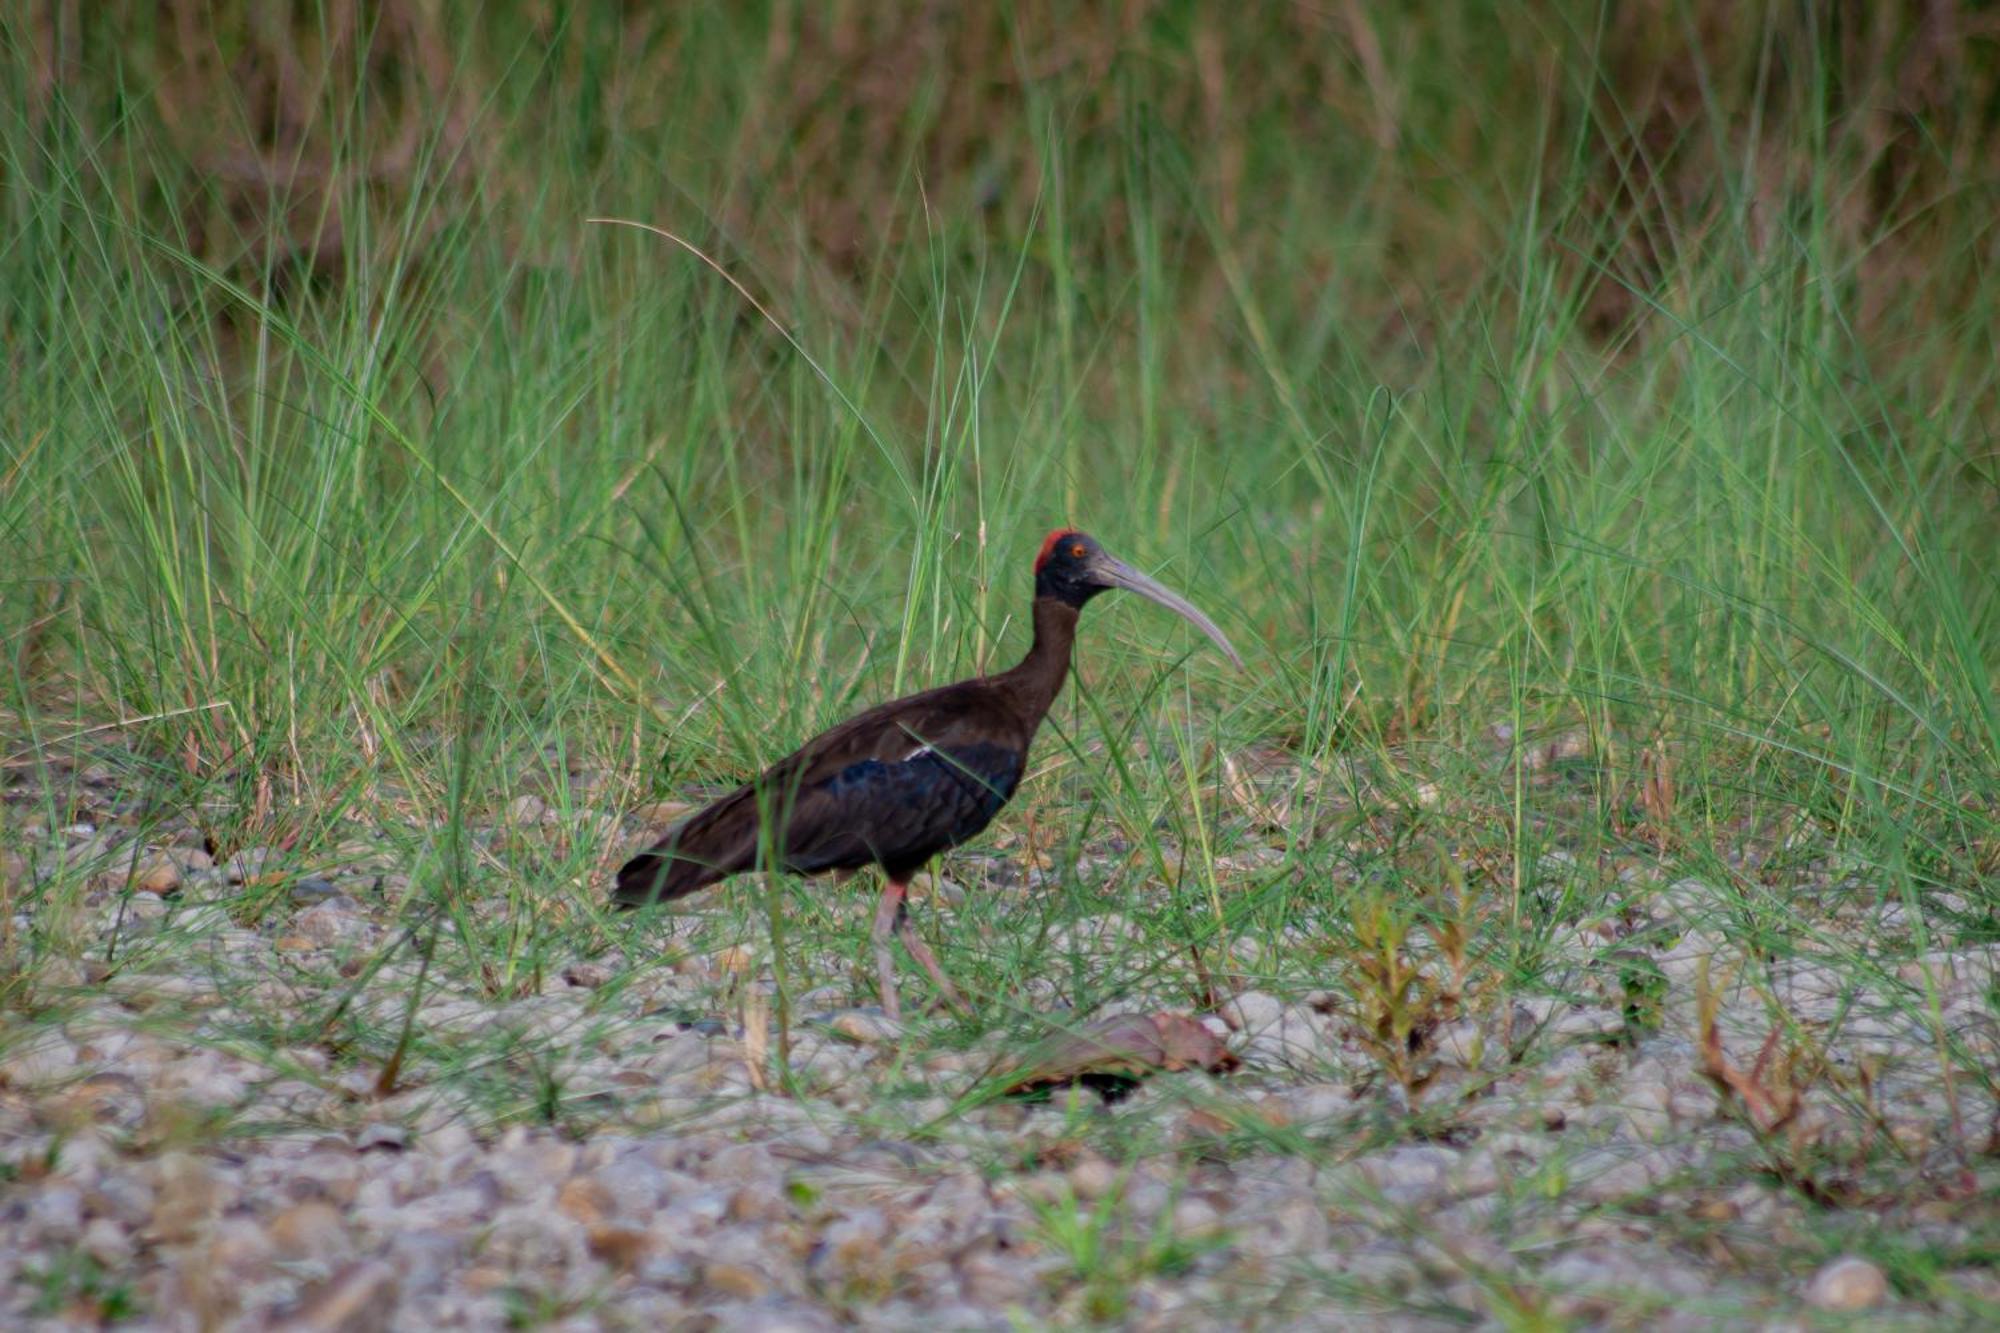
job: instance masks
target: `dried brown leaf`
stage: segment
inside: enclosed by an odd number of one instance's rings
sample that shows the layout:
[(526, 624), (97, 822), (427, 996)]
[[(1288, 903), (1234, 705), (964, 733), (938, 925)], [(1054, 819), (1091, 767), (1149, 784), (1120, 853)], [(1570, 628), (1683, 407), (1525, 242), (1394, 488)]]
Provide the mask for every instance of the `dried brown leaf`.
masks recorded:
[(1111, 1099), (1154, 1073), (1196, 1069), (1218, 1073), (1237, 1067), (1238, 1058), (1198, 1020), (1180, 1013), (1124, 1014), (1099, 1021), (1078, 1032), (1049, 1039), (1007, 1070), (1006, 1096), (1038, 1093), (1079, 1081)]

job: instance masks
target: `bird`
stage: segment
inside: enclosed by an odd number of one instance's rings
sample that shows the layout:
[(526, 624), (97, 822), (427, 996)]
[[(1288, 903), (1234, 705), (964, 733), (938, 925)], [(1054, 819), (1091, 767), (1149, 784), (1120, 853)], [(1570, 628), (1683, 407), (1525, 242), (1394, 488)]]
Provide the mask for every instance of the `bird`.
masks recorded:
[(1218, 626), (1186, 599), (1107, 553), (1095, 539), (1071, 527), (1049, 532), (1034, 561), (1033, 638), (1027, 654), (1009, 670), (934, 688), (877, 706), (827, 730), (740, 787), (691, 815), (618, 870), (612, 901), (622, 908), (638, 908), (684, 897), (737, 874), (761, 868), (769, 855), (787, 872), (804, 875), (880, 866), (884, 878), (870, 935), (882, 1009), (892, 1021), (901, 1017), (890, 936), (897, 935), (952, 1009), (966, 1013), (964, 1001), (910, 921), (906, 896), (911, 879), (935, 856), (978, 835), (1016, 792), (1036, 732), (1068, 676), (1080, 611), (1090, 600), (1111, 589), (1129, 590), (1175, 612), (1205, 633), (1240, 670), (1243, 661)]

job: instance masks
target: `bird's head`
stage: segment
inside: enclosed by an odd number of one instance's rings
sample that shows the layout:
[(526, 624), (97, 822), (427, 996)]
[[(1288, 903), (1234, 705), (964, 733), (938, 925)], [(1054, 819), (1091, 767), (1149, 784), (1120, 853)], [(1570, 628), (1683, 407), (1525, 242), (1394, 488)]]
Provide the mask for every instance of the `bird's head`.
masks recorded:
[(1093, 538), (1075, 529), (1056, 529), (1045, 538), (1034, 565), (1037, 598), (1050, 598), (1078, 608), (1100, 592), (1120, 587), (1137, 593), (1183, 616), (1215, 642), (1239, 669), (1243, 662), (1218, 626), (1186, 599), (1108, 554)]

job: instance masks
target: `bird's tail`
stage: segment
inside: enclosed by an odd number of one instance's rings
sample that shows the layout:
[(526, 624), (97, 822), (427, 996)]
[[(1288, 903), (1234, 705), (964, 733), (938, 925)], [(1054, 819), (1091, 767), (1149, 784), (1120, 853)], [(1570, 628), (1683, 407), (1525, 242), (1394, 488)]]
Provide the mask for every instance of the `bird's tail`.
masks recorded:
[(656, 847), (631, 858), (618, 871), (612, 897), (615, 905), (627, 908), (642, 907), (683, 897), (713, 882), (716, 877), (710, 868), (698, 862), (677, 857), (671, 847)]

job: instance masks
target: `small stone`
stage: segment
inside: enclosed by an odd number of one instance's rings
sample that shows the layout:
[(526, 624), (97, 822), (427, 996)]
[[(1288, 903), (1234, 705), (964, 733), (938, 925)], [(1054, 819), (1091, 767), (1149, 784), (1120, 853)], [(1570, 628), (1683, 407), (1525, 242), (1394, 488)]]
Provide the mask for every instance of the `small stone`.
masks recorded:
[(358, 904), (344, 897), (336, 897), (303, 910), (292, 919), (293, 932), (321, 948), (365, 937), (369, 932), (369, 924), (359, 913)]
[(571, 986), (583, 989), (599, 989), (613, 977), (613, 967), (608, 960), (589, 960), (579, 959), (565, 967), (562, 974), (564, 980)]
[(868, 1045), (892, 1042), (900, 1038), (902, 1031), (901, 1024), (878, 1009), (849, 1009), (833, 1015), (826, 1024), (831, 1031), (857, 1044)]
[(1646, 1196), (1671, 1175), (1673, 1165), (1664, 1154), (1655, 1150), (1600, 1147), (1581, 1152), (1568, 1164), (1568, 1175), (1574, 1186), (1575, 1197), (1589, 1203), (1606, 1203)]
[(748, 1265), (728, 1262), (713, 1262), (706, 1265), (703, 1271), (704, 1284), (717, 1292), (732, 1299), (748, 1301), (760, 1299), (770, 1289), (770, 1282), (760, 1271)]
[(1432, 1037), (1437, 1050), (1443, 1060), (1460, 1068), (1477, 1070), (1494, 1051), (1488, 1047), (1479, 1023), (1471, 1019), (1462, 1019), (1439, 1028)]
[(29, 1087), (61, 1081), (74, 1073), (78, 1059), (77, 1046), (58, 1031), (46, 1030), (10, 1050), (0, 1060), (0, 1082), (10, 1086)]
[(1692, 1297), (1704, 1291), (1708, 1284), (1700, 1274), (1658, 1254), (1642, 1259), (1625, 1249), (1601, 1244), (1586, 1244), (1555, 1257), (1541, 1270), (1540, 1279), (1565, 1294), (1556, 1304), (1572, 1321), (1601, 1310), (1608, 1293), (1647, 1303), (1660, 1303), (1670, 1297)]
[(735, 1190), (730, 1197), (727, 1216), (736, 1222), (772, 1221), (785, 1216), (791, 1211), (784, 1197), (773, 1183), (766, 1181), (752, 1181)]
[(395, 1313), (398, 1284), (394, 1270), (385, 1262), (370, 1260), (347, 1265), (313, 1290), (284, 1326), (319, 1333), (372, 1333), (389, 1328)]
[(179, 931), (191, 934), (215, 934), (231, 929), (233, 922), (226, 909), (216, 903), (204, 903), (185, 908), (174, 917), (173, 924)]
[(712, 1326), (717, 1333), (833, 1333), (842, 1326), (818, 1310), (799, 1303), (764, 1302), (752, 1310), (738, 1310), (720, 1313)]
[(1454, 1193), (1461, 1197), (1470, 1198), (1486, 1195), (1498, 1189), (1502, 1182), (1502, 1176), (1493, 1152), (1486, 1150), (1467, 1151), (1451, 1171), (1451, 1178)]
[(135, 1242), (127, 1231), (109, 1218), (100, 1217), (93, 1220), (85, 1227), (80, 1243), (81, 1249), (105, 1268), (118, 1268), (130, 1262), (136, 1252)]
[(133, 872), (133, 887), (138, 891), (164, 897), (176, 892), (183, 883), (183, 869), (175, 858), (163, 852), (154, 851), (143, 856)]
[(1564, 1010), (1555, 1015), (1548, 1030), (1553, 1036), (1580, 1041), (1608, 1040), (1622, 1035), (1625, 1030), (1625, 1019), (1619, 1011), (1603, 1007), (1589, 1007)]
[(1391, 1203), (1414, 1206), (1429, 1199), (1445, 1190), (1450, 1172), (1457, 1162), (1457, 1154), (1447, 1149), (1428, 1146), (1411, 1146), (1375, 1153), (1356, 1162), (1364, 1177)]
[(1184, 1197), (1175, 1204), (1172, 1215), (1173, 1230), (1181, 1237), (1205, 1237), (1217, 1234), (1222, 1228), (1222, 1215), (1213, 1205), (1202, 1199), (1194, 1197)]
[(1096, 1200), (1111, 1192), (1117, 1185), (1119, 1172), (1117, 1167), (1103, 1157), (1092, 1154), (1072, 1165), (1067, 1174), (1067, 1180), (1071, 1189), (1079, 1199), (1087, 1201)]
[(616, 1204), (615, 1199), (608, 1187), (593, 1177), (579, 1176), (565, 1181), (558, 1190), (557, 1207), (561, 1212), (586, 1226), (600, 1226), (615, 1212)]
[(548, 1208), (544, 1194), (539, 1202), (509, 1205), (496, 1212), (487, 1231), (481, 1257), (484, 1262), (505, 1272), (535, 1271), (559, 1274), (587, 1256), (585, 1231), (568, 1213)]
[(636, 1278), (643, 1284), (656, 1287), (693, 1287), (698, 1277), (694, 1266), (679, 1254), (648, 1253), (639, 1263), (636, 1269)]
[[(145, 1094), (139, 1082), (130, 1075), (116, 1072), (100, 1072), (65, 1090), (61, 1105), (61, 1119), (68, 1124), (97, 1123), (129, 1128), (137, 1124), (145, 1111)], [(80, 1055), (89, 1056), (89, 1051), (79, 1051)]]
[(1267, 1206), (1256, 1209), (1251, 1215), (1266, 1247), (1278, 1254), (1306, 1255), (1325, 1247), (1329, 1229), (1325, 1211), (1309, 1190), (1300, 1190)]
[(307, 876), (294, 881), (290, 888), (290, 897), (295, 905), (307, 907), (339, 897), (340, 889), (329, 880), (316, 876)]
[(646, 1231), (635, 1227), (612, 1225), (595, 1225), (587, 1230), (587, 1245), (591, 1255), (619, 1272), (633, 1272), (650, 1255), (653, 1245), (652, 1236)]
[(1726, 960), (1727, 943), (1719, 936), (1698, 929), (1687, 932), (1671, 949), (1659, 956), (1656, 961), (1660, 970), (1672, 986), (1684, 988), (1693, 985), (1706, 961), (1714, 974), (1720, 975)]
[(350, 1247), (346, 1229), (336, 1208), (320, 1200), (309, 1200), (286, 1209), (273, 1218), (268, 1229), (270, 1242), (279, 1256), (289, 1260), (317, 1259), (322, 1261), (345, 1257)]
[(229, 858), (224, 868), (228, 881), (232, 884), (242, 884), (255, 882), (269, 871), (280, 855), (274, 848), (256, 847), (240, 851)]
[(1815, 1308), (1831, 1312), (1850, 1312), (1870, 1309), (1880, 1304), (1887, 1295), (1886, 1276), (1877, 1265), (1861, 1257), (1849, 1255), (1838, 1258), (1821, 1267), (1810, 1280), (1805, 1295), (1806, 1302)]
[(693, 803), (671, 800), (663, 800), (640, 805), (632, 810), (632, 817), (646, 827), (664, 826), (676, 822), (696, 808)]
[(609, 1211), (615, 1215), (639, 1217), (650, 1213), (669, 1188), (669, 1174), (643, 1157), (630, 1155), (597, 1172), (596, 1177), (609, 1193), (612, 1202)]
[(1265, 992), (1251, 991), (1238, 996), (1233, 1003), (1233, 1015), (1241, 1025), (1241, 1030), (1252, 1037), (1279, 1023), (1284, 1016), (1285, 1004), (1276, 996)]
[(184, 1152), (171, 1152), (163, 1156), (158, 1163), (155, 1203), (148, 1227), (149, 1239), (160, 1244), (180, 1244), (193, 1240), (221, 1203), (220, 1191), (211, 1171), (201, 1159)]
[(541, 823), (548, 813), (547, 803), (542, 797), (533, 794), (523, 794), (512, 799), (507, 808), (507, 821), (516, 825), (531, 825)]
[(1348, 1115), (1352, 1110), (1356, 1099), (1349, 1085), (1330, 1083), (1313, 1083), (1287, 1089), (1269, 1099), (1266, 1104), (1272, 1106), (1272, 1115), (1302, 1126), (1314, 1125)]
[(355, 1138), (354, 1145), (357, 1151), (377, 1150), (381, 1151), (400, 1152), (409, 1145), (409, 1132), (401, 1126), (378, 1122), (367, 1124)]
[(61, 1243), (73, 1242), (82, 1232), (84, 1227), (82, 1192), (74, 1186), (62, 1183), (44, 1183), (26, 1194), (26, 1234)]
[(983, 1307), (1000, 1309), (1032, 1303), (1040, 1288), (1040, 1281), (1035, 1271), (1018, 1262), (1011, 1262), (1004, 1256), (982, 1249), (960, 1259), (958, 1270), (961, 1293), (966, 1300)]

